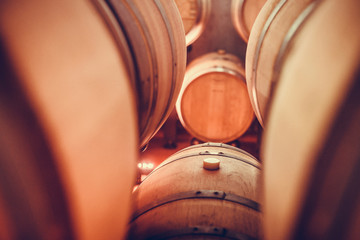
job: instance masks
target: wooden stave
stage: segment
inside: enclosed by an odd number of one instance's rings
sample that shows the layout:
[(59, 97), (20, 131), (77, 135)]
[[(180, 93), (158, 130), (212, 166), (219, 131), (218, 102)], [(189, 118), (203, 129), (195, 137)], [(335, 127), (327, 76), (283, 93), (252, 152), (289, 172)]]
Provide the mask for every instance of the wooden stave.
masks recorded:
[(139, 74), (135, 80), (138, 94), (139, 121), (140, 135), (140, 147), (144, 147), (157, 132), (170, 114), (175, 103), (178, 94), (180, 90), (186, 64), (186, 55), (184, 31), (180, 16), (174, 1), (155, 0), (146, 2), (136, 0), (116, 1), (110, 0), (109, 4), (125, 32), (128, 39), (129, 45), (134, 57), (136, 72)]
[[(158, 74), (155, 56), (154, 49), (150, 47), (148, 41), (151, 41), (150, 33), (141, 14), (136, 12), (136, 6), (130, 1), (109, 1), (105, 7), (109, 7), (112, 11), (114, 16), (118, 21), (112, 24), (115, 26), (119, 25), (124, 32), (129, 50), (132, 56), (131, 62), (133, 62), (134, 67), (134, 71), (137, 74), (132, 79), (135, 90), (139, 92), (137, 99), (137, 103), (139, 119), (139, 126), (142, 130), (144, 127), (140, 119), (149, 118), (151, 109), (155, 106), (154, 94), (150, 94), (158, 89), (154, 89), (155, 81), (152, 76)], [(147, 91), (138, 87), (143, 84), (149, 90)], [(142, 79), (149, 79), (148, 83)], [(133, 47), (133, 45), (138, 46), (142, 47)], [(143, 107), (146, 110), (142, 110)]]
[[(268, 0), (256, 0), (255, 4), (254, 1), (250, 0), (232, 0), (231, 7), (231, 15), (232, 23), (234, 27), (243, 40), (243, 41), (247, 43), (249, 39), (249, 36), (256, 18), (256, 17), (259, 13), (262, 7), (266, 2)], [(249, 17), (248, 12), (252, 12)]]
[[(225, 138), (217, 136), (218, 137), (211, 137), (198, 133), (196, 129), (192, 129), (190, 125), (186, 123), (186, 119), (184, 118), (182, 106), (183, 95), (186, 90), (188, 86), (198, 79), (208, 74), (217, 73), (227, 75), (245, 83), (244, 72), (244, 68), (240, 60), (235, 56), (231, 54), (226, 53), (220, 50), (216, 53), (210, 53), (206, 54), (191, 62), (187, 67), (185, 75), (183, 84), (176, 103), (176, 110), (180, 121), (186, 130), (191, 134), (197, 138), (205, 142), (229, 142), (238, 138), (246, 131), (251, 124), (253, 117), (252, 109), (250, 104), (244, 104), (249, 106), (245, 109), (244, 113), (251, 111), (251, 114), (245, 114), (245, 118), (247, 115), (247, 121), (243, 124), (241, 128), (232, 133), (232, 135)], [(246, 96), (242, 99), (247, 100)]]
[[(129, 211), (130, 193), (135, 175), (135, 160), (137, 153), (135, 106), (124, 56), (120, 56), (112, 35), (91, 2), (83, 1), (64, 1), (60, 3), (45, 3), (37, 1), (19, 1), (2, 3), (2, 20), (0, 26), (3, 42), (24, 96), (37, 120), (48, 146), (47, 150), (52, 156), (45, 158), (53, 164), (65, 193), (63, 197), (70, 210), (70, 228), (73, 232), (63, 232), (62, 226), (46, 228), (36, 228), (31, 232), (24, 232), (20, 229), (15, 235), (20, 236), (25, 233), (27, 238), (64, 239), (76, 238), (81, 239), (117, 238), (123, 236)], [(103, 97), (109, 101), (98, 99), (103, 106), (95, 105), (93, 109), (89, 110), (90, 103), (81, 102), (81, 93), (85, 99), (91, 96), (96, 99), (97, 91), (91, 88), (83, 89), (79, 86), (93, 77), (81, 75), (84, 70), (97, 76), (96, 83), (110, 90), (108, 96), (117, 95), (111, 89), (119, 89), (117, 84), (120, 78), (121, 99)], [(39, 206), (50, 213), (62, 206), (53, 201), (53, 208), (37, 205), (42, 197), (38, 195), (36, 201), (26, 197), (30, 204), (35, 204), (33, 215), (34, 225), (40, 221), (36, 211)], [(36, 176), (31, 177), (30, 167), (24, 177), (28, 176), (25, 186), (42, 179)], [(90, 123), (94, 128), (106, 132), (112, 127), (108, 135), (84, 128), (85, 123)], [(87, 108), (82, 111), (87, 119), (81, 118), (74, 110), (81, 106)], [(107, 201), (109, 208), (94, 207), (98, 201)], [(39, 53), (55, 56), (51, 61), (44, 60)], [(118, 122), (108, 121), (105, 129), (101, 123), (110, 116)], [(74, 71), (78, 78), (68, 72), (76, 65), (82, 70)], [(110, 67), (105, 67), (100, 62), (106, 55)], [(87, 139), (97, 139), (97, 146), (89, 147), (90, 143)], [(74, 83), (78, 84), (80, 96), (70, 86)], [(72, 83), (60, 81), (60, 76), (74, 80)], [(127, 156), (124, 162), (117, 159), (125, 152)], [(83, 54), (87, 46), (94, 51), (89, 54)], [(54, 86), (47, 88), (51, 84), (49, 80), (40, 84), (45, 78), (53, 80)], [(121, 186), (111, 189), (114, 182), (122, 182)], [(71, 104), (68, 100), (55, 97), (60, 95), (73, 100)], [(124, 168), (123, 164), (127, 165), (127, 170), (119, 175)], [(81, 63), (87, 64), (93, 68), (87, 69)], [(47, 194), (56, 194), (55, 190), (51, 189)], [(98, 36), (96, 40), (89, 41), (94, 35)], [(57, 111), (51, 108), (51, 104), (58, 107)], [(112, 226), (109, 222), (116, 222), (118, 226)], [(123, 141), (124, 145), (119, 148), (118, 143)], [(119, 124), (126, 128), (119, 131)], [(123, 205), (123, 209), (118, 209), (119, 203)], [(68, 19), (62, 18), (65, 11)], [(72, 58), (80, 58), (84, 61), (77, 61)], [(91, 175), (90, 179), (82, 178), (87, 175)], [(105, 73), (112, 72), (111, 78)], [(84, 41), (79, 45), (79, 38)], [(102, 159), (109, 159), (105, 164)], [(64, 41), (57, 45), (59, 39)], [(37, 238), (33, 234), (38, 231)], [(101, 148), (102, 152), (94, 150)], [(113, 154), (107, 155), (107, 150)], [(71, 48), (71, 55), (67, 47)], [(48, 77), (52, 73), (55, 77)], [(97, 198), (100, 193), (102, 199)], [(115, 177), (114, 170), (118, 172)], [(86, 164), (81, 164), (86, 159)], [(23, 215), (23, 221), (27, 221)], [(28, 43), (32, 44), (30, 49)]]
[[(0, 216), (1, 222), (0, 235), (1, 239), (23, 239), (28, 238), (33, 239), (50, 238), (59, 239), (64, 238), (73, 239), (73, 229), (71, 225), (68, 207), (65, 198), (64, 190), (60, 182), (59, 174), (54, 163), (52, 154), (46, 141), (44, 133), (31, 107), (26, 98), (13, 68), (9, 54), (5, 50), (5, 46), (1, 43), (0, 48), (1, 97), (0, 120), (1, 135), (0, 164), (1, 177), (0, 186)], [(21, 145), (21, 149), (15, 145)]]
[[(270, 108), (269, 124), (265, 132), (263, 147), (265, 195), (265, 235), (270, 239), (299, 239), (303, 238), (312, 239), (348, 237), (354, 239), (359, 237), (358, 232), (353, 231), (339, 237), (332, 233), (337, 233), (336, 226), (329, 230), (326, 225), (335, 217), (330, 209), (322, 213), (323, 205), (332, 205), (337, 208), (337, 200), (342, 194), (330, 195), (339, 188), (334, 185), (328, 189), (329, 185), (324, 185), (314, 190), (313, 185), (319, 187), (318, 182), (323, 181), (327, 184), (336, 179), (340, 184), (346, 177), (334, 178), (334, 173), (348, 170), (339, 160), (354, 160), (346, 155), (350, 152), (343, 151), (342, 156), (323, 158), (325, 153), (329, 150), (331, 140), (341, 119), (340, 111), (344, 111), (350, 107), (345, 105), (347, 96), (353, 93), (352, 87), (358, 85), (360, 52), (359, 39), (356, 23), (360, 22), (356, 9), (360, 9), (357, 1), (348, 1), (340, 4), (334, 1), (321, 1), (298, 34), (293, 44), (293, 49), (289, 55), (280, 74), (280, 82)], [(311, 110), (305, 111), (304, 107), (306, 103), (305, 93), (318, 90), (316, 94), (310, 94), (316, 104), (308, 104)], [(308, 76), (300, 78), (306, 81), (295, 84), (295, 80), (291, 81), (290, 74), (295, 71)], [(308, 229), (304, 224), (304, 220), (308, 215), (324, 214), (326, 221), (321, 220), (307, 219)], [(280, 102), (286, 101), (297, 112), (297, 120), (289, 116), (295, 112), (285, 114), (290, 106), (283, 106)], [(302, 96), (295, 91), (295, 96), (287, 96), (284, 91), (285, 87), (288, 91), (295, 90), (302, 91)], [(272, 192), (280, 193), (276, 198), (279, 206), (274, 213), (271, 209), (276, 206)], [(331, 147), (333, 151), (341, 151), (339, 142)], [(327, 179), (318, 179), (317, 174), (329, 174)], [(309, 207), (314, 207), (322, 199), (323, 203), (309, 213)], [(280, 129), (280, 125), (287, 130), (276, 133), (279, 138), (275, 138), (275, 132)], [(324, 29), (331, 28), (333, 34), (324, 33)], [(348, 36), (344, 42), (340, 44), (343, 34)], [(336, 53), (336, 48), (342, 45), (341, 52)], [(338, 60), (336, 65), (331, 61), (335, 56)], [(325, 189), (331, 190), (325, 199)], [(334, 15), (338, 16), (337, 21), (332, 20)], [(339, 135), (339, 141), (347, 138)], [(329, 161), (337, 158), (338, 163)], [(284, 197), (282, 192), (287, 192), (288, 196)], [(351, 205), (358, 210), (358, 204)], [(332, 72), (328, 78), (326, 72)], [(305, 132), (300, 130), (307, 126)], [(287, 139), (280, 143), (279, 139)], [(348, 117), (355, 119), (356, 115)], [(287, 181), (280, 181), (286, 177)], [(282, 153), (278, 152), (281, 147)], [(350, 220), (345, 218), (341, 221)]]
[(360, 235), (357, 226), (360, 217), (359, 212), (359, 190), (357, 185), (359, 176), (359, 159), (360, 153), (357, 147), (360, 143), (359, 128), (358, 122), (360, 121), (360, 99), (358, 94), (360, 90), (360, 76), (359, 67), (349, 88), (349, 92), (342, 103), (338, 113), (327, 135), (328, 136), (318, 154), (309, 179), (310, 184), (305, 191), (304, 200), (301, 213), (296, 217), (296, 227), (292, 235), (294, 239), (317, 239), (321, 238), (328, 239), (332, 238), (337, 239), (359, 239)]
[[(134, 193), (134, 213), (129, 228), (128, 239), (146, 239), (152, 236), (163, 236), (164, 232), (174, 230), (178, 233), (184, 228), (191, 227), (185, 222), (176, 222), (176, 226), (166, 226), (167, 221), (177, 221), (172, 219), (174, 215), (157, 215), (161, 209), (167, 209), (163, 212), (176, 211), (179, 215), (185, 210), (176, 204), (183, 206), (189, 203), (205, 209), (212, 208), (213, 214), (219, 212), (218, 206), (214, 208), (214, 203), (216, 206), (219, 200), (207, 199), (186, 199), (178, 201), (170, 202), (146, 212), (142, 212), (142, 209), (153, 202), (158, 202), (170, 195), (182, 193), (190, 191), (205, 190), (205, 189), (223, 191), (228, 194), (231, 194), (248, 197), (252, 201), (259, 202), (260, 200), (257, 190), (255, 186), (259, 186), (259, 178), (247, 184), (241, 184), (244, 179), (250, 176), (256, 177), (260, 172), (260, 163), (253, 157), (247, 153), (225, 144), (211, 143), (196, 145), (183, 150), (164, 161), (165, 166), (159, 169), (153, 171), (157, 174), (150, 174), (139, 186)], [(251, 229), (253, 238), (256, 231), (260, 235), (261, 229), (257, 227), (253, 228), (252, 224), (261, 222), (261, 218), (257, 211), (236, 203), (227, 201), (222, 201), (221, 206), (221, 212), (225, 211), (230, 214), (228, 225), (222, 223), (218, 221), (208, 225), (221, 229), (225, 229), (230, 232), (237, 232), (238, 224), (240, 220), (244, 225), (244, 229)], [(191, 169), (196, 168), (202, 168), (202, 160), (208, 156), (201, 155), (195, 155), (204, 150), (213, 152), (215, 148), (225, 154), (216, 156), (221, 159), (220, 170), (223, 163), (223, 168), (234, 172), (224, 177), (223, 180), (229, 178), (234, 181), (225, 185), (217, 184), (217, 187), (209, 185), (208, 180), (201, 178), (202, 173), (195, 173), (192, 169), (191, 171), (185, 170), (186, 166), (192, 166)], [(205, 216), (197, 213), (189, 217), (191, 222), (192, 226), (204, 227), (204, 224), (199, 224), (199, 219), (204, 219)], [(174, 176), (180, 175), (185, 175), (176, 180), (175, 176), (171, 182), (172, 187), (166, 187), (163, 181), (157, 181), (160, 179), (170, 179)], [(213, 171), (203, 170), (203, 174), (208, 178), (215, 174), (215, 176), (217, 171)], [(190, 239), (203, 239), (203, 235), (194, 236), (186, 234), (185, 238)], [(190, 186), (182, 185), (183, 181), (180, 179), (192, 179)], [(232, 158), (235, 157), (246, 159), (249, 163), (243, 162)], [(238, 215), (246, 214), (248, 218), (243, 218)], [(150, 226), (148, 221), (159, 224)], [(177, 157), (180, 161), (172, 161)], [(243, 168), (250, 171), (240, 171)], [(238, 187), (247, 185), (244, 189)], [(243, 191), (249, 191), (247, 196)], [(151, 191), (150, 187), (158, 190)], [(225, 164), (230, 164), (230, 166), (225, 167)], [(140, 209), (141, 215), (137, 215)], [(178, 239), (175, 235), (173, 239)]]
[(246, 78), (250, 99), (254, 109), (255, 114), (260, 123), (264, 128), (265, 124), (268, 105), (270, 100), (278, 78), (278, 73), (281, 67), (281, 62), (285, 61), (284, 51), (286, 52), (291, 42), (293, 31), (298, 31), (302, 23), (306, 21), (306, 16), (303, 17), (304, 13), (308, 15), (309, 8), (314, 8), (317, 0), (306, 0), (302, 1), (286, 0), (268, 0), (265, 4), (254, 23), (252, 31), (249, 38), (248, 46), (246, 56)]

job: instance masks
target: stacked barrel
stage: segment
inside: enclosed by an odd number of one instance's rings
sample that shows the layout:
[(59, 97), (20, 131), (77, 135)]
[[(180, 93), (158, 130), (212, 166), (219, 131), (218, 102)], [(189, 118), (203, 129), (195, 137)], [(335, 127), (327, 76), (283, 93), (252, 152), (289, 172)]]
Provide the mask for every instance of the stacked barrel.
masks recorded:
[(260, 205), (260, 198), (258, 188), (260, 180), (260, 163), (250, 154), (237, 148), (222, 143), (207, 143), (189, 147), (179, 151), (170, 157), (149, 174), (134, 192), (134, 211), (131, 218), (128, 239), (230, 239), (257, 239), (261, 237), (262, 231)]
[(174, 2), (166, 0), (154, 1), (59, 1), (18, 0), (0, 2), (0, 81), (0, 114), (0, 177), (0, 239), (120, 239), (124, 237), (130, 211), (130, 196), (135, 180), (135, 171), (139, 148), (145, 145), (160, 127), (170, 113), (180, 89), (186, 65), (185, 36), (180, 16)]
[[(264, 163), (262, 183), (253, 186), (263, 197), (257, 200), (263, 204), (264, 216), (264, 239), (358, 239), (360, 235), (356, 227), (359, 220), (359, 191), (357, 187), (359, 168), (359, 94), (359, 71), (360, 41), (358, 29), (360, 22), (358, 1), (350, 0), (342, 2), (332, 0), (322, 1), (268, 0), (256, 18), (248, 38), (241, 35), (247, 43), (246, 62), (246, 77), (248, 92), (253, 109), (258, 120), (264, 128), (264, 137), (262, 143), (261, 159)], [(196, 178), (188, 175), (188, 171), (193, 171), (197, 174), (207, 174), (203, 167), (204, 172), (197, 173), (200, 163), (194, 163), (192, 170), (179, 173), (175, 170), (165, 173), (180, 179), (168, 183), (169, 188), (179, 189), (182, 193), (178, 194), (169, 190), (169, 195), (163, 194), (164, 183), (156, 184), (156, 175), (165, 172), (165, 168), (177, 163), (176, 169), (182, 169), (179, 159), (187, 161), (189, 156), (180, 157), (183, 151), (173, 156), (151, 174), (136, 191), (135, 211), (130, 226), (130, 236), (141, 239), (143, 234), (158, 239), (172, 238), (177, 239), (206, 239), (211, 237), (241, 239), (240, 235), (234, 234), (231, 224), (227, 225), (230, 235), (216, 235), (215, 229), (222, 233), (224, 228), (216, 222), (202, 221), (200, 216), (195, 218), (199, 223), (191, 219), (190, 211), (196, 216), (198, 209), (192, 208), (189, 199), (197, 199), (196, 192), (203, 193), (199, 188), (190, 188), (197, 184), (201, 185), (201, 180), (193, 180), (195, 184), (187, 189), (173, 183)], [(177, 111), (181, 122), (190, 133), (200, 139), (206, 139), (202, 134), (211, 134), (207, 139), (221, 142), (225, 139), (215, 138), (206, 125), (220, 118), (207, 116), (210, 111), (226, 111), (224, 115), (229, 116), (226, 105), (212, 105), (222, 107), (208, 107), (210, 101), (216, 98), (215, 92), (220, 92), (213, 82), (215, 80), (206, 69), (213, 68), (212, 74), (219, 74), (214, 70), (224, 67), (222, 60), (232, 58), (224, 55), (229, 51), (218, 51), (195, 58), (188, 66), (183, 87), (177, 103)], [(261, 233), (255, 236), (241, 228), (241, 220), (236, 220), (243, 237), (262, 237)], [(185, 212), (175, 219), (161, 214), (162, 210), (171, 213)], [(150, 203), (144, 203), (145, 196), (151, 195), (148, 191), (153, 192), (156, 199)], [(231, 84), (231, 77), (225, 78), (227, 71), (222, 70), (224, 82)], [(201, 209), (203, 216), (216, 216), (205, 209)], [(146, 218), (157, 219), (149, 225), (143, 223)], [(219, 130), (224, 125), (217, 123), (219, 133), (227, 134), (225, 129)], [(205, 162), (207, 157), (199, 154), (198, 158)], [(204, 94), (208, 88), (212, 89), (212, 94)], [(232, 219), (226, 211), (219, 207), (224, 214)], [(204, 192), (210, 196), (214, 191)], [(207, 119), (200, 123), (202, 117)], [(227, 94), (231, 95), (231, 91), (227, 90)], [(163, 216), (159, 220), (155, 216)], [(151, 186), (147, 184), (155, 181)], [(250, 216), (243, 216), (249, 220)], [(213, 101), (217, 104), (222, 101)], [(188, 116), (197, 116), (192, 119)]]
[(221, 51), (214, 53), (209, 53), (194, 60), (187, 67), (185, 78), (176, 106), (177, 113), (182, 124), (187, 130), (190, 133), (198, 139), (205, 142), (209, 141), (216, 142), (230, 142), (239, 138), (249, 127), (253, 119), (253, 112), (247, 91), (244, 68), (240, 60), (235, 56)]
[(245, 49), (248, 38), (249, 32), (257, 15), (265, 1), (211, 1), (207, 0), (201, 1), (187, 0), (189, 1), (177, 1), (186, 30), (188, 50), (188, 62), (183, 85), (176, 106), (176, 111), (182, 125), (195, 139), (203, 142), (207, 141), (229, 143), (236, 141), (246, 133), (254, 119), (254, 115), (247, 90), (245, 76)]
[(253, 86), (248, 86), (254, 95), (253, 102), (262, 118), (265, 129), (262, 150), (262, 159), (264, 163), (264, 214), (265, 238), (270, 239), (358, 239), (360, 235), (357, 229), (359, 218), (359, 190), (355, 183), (359, 181), (358, 177), (360, 152), (358, 147), (360, 142), (359, 121), (359, 86), (360, 34), (358, 30), (360, 23), (360, 1), (349, 0), (343, 1), (326, 0), (325, 1), (268, 1), (261, 12), (254, 25), (264, 25), (263, 30), (250, 36), (249, 47), (252, 39), (256, 39), (251, 51), (257, 53), (248, 55), (252, 68), (247, 69)]

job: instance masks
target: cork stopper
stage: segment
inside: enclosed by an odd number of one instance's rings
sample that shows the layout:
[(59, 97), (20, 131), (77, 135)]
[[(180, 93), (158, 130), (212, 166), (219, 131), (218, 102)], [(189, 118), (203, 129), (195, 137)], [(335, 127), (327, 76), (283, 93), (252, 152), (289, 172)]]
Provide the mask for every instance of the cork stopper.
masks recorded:
[(227, 52), (223, 49), (218, 49), (217, 52), (218, 54), (223, 55)]
[(203, 161), (203, 168), (207, 170), (218, 170), (220, 166), (220, 160), (216, 158), (205, 158)]

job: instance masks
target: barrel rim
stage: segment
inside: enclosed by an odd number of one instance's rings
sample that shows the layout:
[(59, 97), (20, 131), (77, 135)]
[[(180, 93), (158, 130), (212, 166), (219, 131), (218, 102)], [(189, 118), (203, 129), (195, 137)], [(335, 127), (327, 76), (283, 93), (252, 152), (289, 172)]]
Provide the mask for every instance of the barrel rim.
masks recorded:
[[(135, 94), (137, 97), (138, 105), (139, 144), (140, 148), (144, 147), (157, 132), (171, 112), (171, 106), (175, 99), (180, 87), (183, 72), (182, 67), (185, 63), (186, 59), (185, 36), (181, 38), (182, 34), (178, 31), (182, 26), (180, 16), (178, 16), (178, 20), (170, 17), (170, 13), (177, 13), (175, 2), (158, 0), (150, 1), (147, 6), (149, 9), (142, 7), (140, 1), (123, 0), (125, 1), (106, 0), (106, 3), (111, 7), (118, 22), (126, 35), (128, 44), (131, 51), (136, 72), (135, 82), (136, 88)], [(160, 42), (156, 41), (157, 36), (164, 43), (169, 54), (164, 55), (159, 47)], [(153, 24), (156, 19), (164, 30), (159, 37), (158, 35), (160, 29)], [(159, 63), (166, 62), (171, 69), (167, 70)], [(169, 83), (165, 77), (172, 78)]]
[[(253, 156), (249, 153), (243, 150), (226, 144), (221, 143), (217, 144), (216, 142), (213, 146), (207, 145), (212, 143), (204, 143), (206, 144), (201, 144), (188, 147), (177, 152), (170, 156), (163, 162), (148, 174), (142, 182), (146, 181), (150, 177), (156, 172), (160, 169), (175, 162), (195, 157), (202, 156), (206, 156), (215, 157), (213, 156), (221, 157), (225, 157), (225, 158), (243, 162), (243, 163), (254, 167), (260, 170), (262, 169), (260, 161)], [(198, 148), (202, 148), (204, 147), (218, 147), (224, 150), (229, 149), (234, 150), (247, 157), (251, 158), (251, 160), (247, 159), (242, 156), (238, 156), (234, 154), (229, 153), (225, 153), (222, 151), (215, 153), (210, 151), (210, 149), (203, 151), (198, 151), (193, 153), (187, 154), (183, 154), (190, 150), (193, 150)]]
[(167, 33), (172, 51), (171, 57), (172, 57), (171, 71), (172, 75), (171, 81), (172, 83), (171, 85), (169, 97), (161, 117), (160, 120), (155, 128), (154, 127), (153, 134), (150, 136), (148, 141), (141, 144), (141, 147), (147, 144), (150, 140), (159, 130), (170, 114), (172, 109), (171, 103), (174, 101), (174, 97), (176, 94), (176, 83), (178, 79), (179, 71), (177, 60), (179, 55), (176, 46), (175, 34), (173, 34), (173, 29), (170, 24), (169, 18), (165, 12), (165, 8), (161, 5), (161, 0), (154, 0), (155, 3), (159, 11), (167, 29)]
[[(281, 12), (283, 8), (287, 8), (287, 5), (291, 4), (291, 2), (287, 0), (279, 0), (270, 12), (270, 13), (263, 25), (256, 43), (253, 61), (251, 70), (252, 74), (251, 79), (247, 79), (248, 88), (249, 94), (254, 111), (257, 118), (262, 127), (264, 127), (267, 119), (268, 111), (261, 110), (264, 105), (259, 102), (257, 86), (258, 80), (258, 71), (260, 62), (260, 56), (263, 51), (263, 44), (267, 38), (267, 34), (273, 23), (277, 19), (277, 15)], [(282, 64), (285, 60), (290, 50), (291, 44), (297, 33), (301, 28), (303, 24), (311, 14), (319, 1), (313, 0), (296, 16), (290, 26), (286, 29), (284, 37), (280, 43), (278, 54), (275, 57), (272, 74), (269, 80), (269, 102), (265, 105), (267, 109), (269, 109), (272, 96), (281, 71)]]
[[(288, 30), (281, 44), (279, 52), (275, 59), (274, 68), (274, 72), (271, 79), (269, 95), (269, 100), (267, 108), (270, 109), (273, 101), (273, 97), (276, 93), (276, 85), (278, 84), (282, 67), (287, 57), (290, 53), (292, 45), (298, 33), (301, 29), (309, 17), (311, 16), (318, 5), (318, 1), (315, 0), (308, 5), (299, 15), (294, 21)], [(269, 111), (266, 111), (263, 115), (264, 122), (268, 120)]]
[(111, 8), (107, 2), (100, 0), (91, 0), (105, 23), (113, 36), (120, 53), (123, 58), (126, 65), (126, 69), (130, 78), (132, 81), (132, 87), (135, 91), (136, 87), (133, 82), (136, 77), (135, 69), (135, 65), (133, 63), (133, 57), (131, 51), (129, 50), (129, 46), (128, 41), (125, 35), (123, 29), (119, 25), (117, 20)]
[(231, 9), (231, 17), (232, 21), (235, 26), (235, 28), (239, 34), (242, 39), (243, 39), (245, 43), (247, 43), (249, 38), (250, 32), (247, 25), (245, 24), (244, 15), (244, 5), (246, 1), (244, 0), (232, 0)]
[(258, 40), (256, 45), (255, 50), (252, 68), (251, 70), (252, 72), (252, 77), (251, 81), (247, 81), (249, 92), (252, 99), (251, 103), (253, 104), (253, 108), (256, 115), (261, 126), (264, 126), (264, 120), (262, 114), (260, 110), (260, 104), (258, 98), (256, 86), (257, 80), (257, 70), (259, 62), (261, 50), (262, 50), (262, 45), (265, 39), (265, 37), (272, 23), (275, 19), (277, 15), (284, 6), (288, 0), (280, 0), (271, 12), (264, 25), (262, 29)]
[(211, 10), (211, 1), (207, 0), (196, 0), (200, 15), (199, 13), (196, 20), (196, 21), (194, 25), (191, 29), (185, 36), (186, 42), (186, 46), (189, 46), (197, 40), (201, 35), (204, 31), (206, 26), (207, 25)]

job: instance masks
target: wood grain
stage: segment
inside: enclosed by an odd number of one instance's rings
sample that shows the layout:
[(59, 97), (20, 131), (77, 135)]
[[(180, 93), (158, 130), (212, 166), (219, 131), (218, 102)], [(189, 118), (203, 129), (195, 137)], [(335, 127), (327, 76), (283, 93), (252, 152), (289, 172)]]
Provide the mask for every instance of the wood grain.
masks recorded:
[(234, 56), (230, 54), (220, 53), (210, 53), (199, 58), (191, 63), (187, 68), (183, 85), (176, 106), (180, 121), (190, 134), (203, 141), (224, 142), (229, 142), (238, 138), (248, 129), (253, 119), (253, 111), (250, 102), (244, 78), (244, 69), (238, 59)]
[[(208, 143), (187, 148), (170, 157), (143, 181), (134, 193), (134, 209), (137, 210), (174, 194), (179, 194), (190, 191), (207, 190), (216, 190), (244, 197), (260, 204), (259, 187), (260, 164), (256, 159), (247, 153), (227, 145)], [(244, 205), (219, 199), (212, 199), (195, 198), (175, 201), (157, 207), (139, 216), (131, 222), (129, 235), (130, 239), (144, 239), (153, 235), (161, 235), (168, 231), (179, 230), (198, 226), (218, 228), (225, 228), (230, 232), (239, 232), (256, 238), (261, 236), (261, 213)], [(203, 159), (209, 157), (217, 157), (220, 161), (220, 170), (204, 170), (203, 165)], [(195, 236), (187, 236), (185, 237), (200, 239), (204, 237), (203, 235)]]
[(249, 36), (256, 18), (258, 15), (263, 6), (266, 2), (266, 0), (232, 0), (231, 11), (232, 22), (234, 27), (237, 31), (238, 33), (247, 44), (249, 37)]

